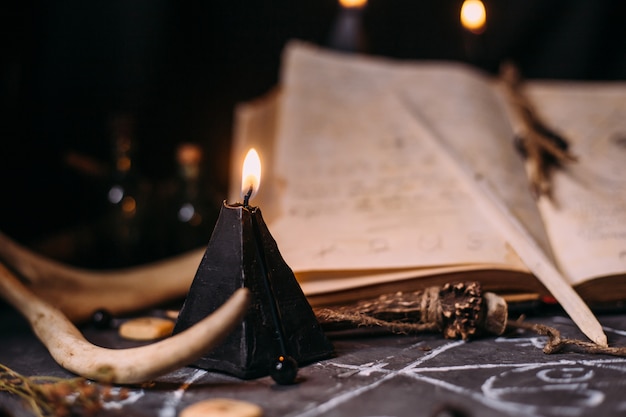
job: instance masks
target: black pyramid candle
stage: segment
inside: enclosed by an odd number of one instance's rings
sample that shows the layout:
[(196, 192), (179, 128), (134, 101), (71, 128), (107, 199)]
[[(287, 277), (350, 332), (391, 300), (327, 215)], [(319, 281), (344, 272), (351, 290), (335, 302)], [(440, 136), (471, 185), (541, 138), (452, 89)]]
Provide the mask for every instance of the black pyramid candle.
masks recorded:
[[(264, 221), (260, 209), (249, 205), (249, 200), (258, 190), (260, 179), (260, 162), (255, 151), (251, 150), (246, 158), (242, 186), (245, 193), (243, 204), (223, 204), (213, 232), (175, 326), (174, 333), (183, 331), (210, 314), (225, 302), (236, 289), (245, 287), (250, 290), (252, 297), (251, 306), (241, 325), (232, 332), (223, 343), (193, 364), (204, 369), (224, 372), (246, 379), (270, 375), (279, 383), (292, 383), (295, 379), (298, 366), (329, 357), (333, 352), (333, 347), (324, 334), (291, 269), (282, 258), (277, 246)], [(246, 171), (251, 164), (257, 171), (254, 175)]]

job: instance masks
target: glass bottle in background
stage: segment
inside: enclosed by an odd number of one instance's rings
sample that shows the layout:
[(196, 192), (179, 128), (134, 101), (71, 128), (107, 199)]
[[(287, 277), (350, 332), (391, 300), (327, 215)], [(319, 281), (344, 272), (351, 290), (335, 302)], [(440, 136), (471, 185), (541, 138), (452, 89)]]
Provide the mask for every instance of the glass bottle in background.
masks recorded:
[(141, 248), (142, 240), (142, 221), (145, 208), (145, 194), (133, 157), (136, 145), (133, 136), (133, 119), (127, 116), (119, 116), (114, 118), (111, 124), (113, 160), (113, 165), (111, 171), (110, 185), (107, 191), (107, 199), (109, 207), (104, 224), (105, 229), (102, 234), (107, 240), (103, 244), (104, 253), (102, 255), (107, 266), (120, 266), (129, 265), (144, 261), (144, 255)]
[(176, 157), (178, 172), (174, 203), (174, 215), (172, 239), (172, 252), (179, 253), (206, 245), (210, 237), (211, 229), (216, 214), (207, 197), (209, 190), (203, 180), (202, 165), (203, 153), (199, 145), (191, 143), (182, 143), (177, 147)]

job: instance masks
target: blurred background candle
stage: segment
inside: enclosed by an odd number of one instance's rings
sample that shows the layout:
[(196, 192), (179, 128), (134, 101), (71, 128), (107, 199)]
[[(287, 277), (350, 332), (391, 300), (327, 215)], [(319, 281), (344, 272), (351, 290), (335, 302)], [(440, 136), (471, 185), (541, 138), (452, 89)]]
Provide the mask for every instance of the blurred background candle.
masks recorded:
[(485, 30), (486, 24), (486, 12), (484, 4), (479, 0), (465, 0), (461, 8), (460, 17), (463, 27), (467, 30), (475, 34), (480, 34)]
[(331, 30), (329, 44), (331, 48), (347, 52), (364, 52), (366, 49), (366, 43), (365, 34), (363, 26), (363, 13), (367, 4), (367, 0), (339, 0), (339, 8), (337, 16)]
[(486, 28), (487, 16), (485, 6), (481, 0), (464, 0), (460, 12), (460, 21), (464, 31), (464, 47), (468, 62), (479, 66), (484, 47), (482, 39), (482, 35)]

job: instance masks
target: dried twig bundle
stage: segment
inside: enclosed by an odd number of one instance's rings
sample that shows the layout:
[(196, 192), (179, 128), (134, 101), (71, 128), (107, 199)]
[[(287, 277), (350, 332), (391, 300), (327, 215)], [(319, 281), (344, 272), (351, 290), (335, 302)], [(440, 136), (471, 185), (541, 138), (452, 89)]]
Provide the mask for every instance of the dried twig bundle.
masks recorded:
[(315, 312), (323, 327), (332, 329), (368, 326), (383, 328), (395, 333), (441, 332), (447, 338), (460, 338), (465, 340), (481, 334), (503, 334), (507, 320), (507, 305), (504, 299), (491, 292), (483, 293), (479, 282), (447, 283), (441, 287), (430, 287), (422, 291), (382, 295), (376, 299), (363, 301), (350, 305), (316, 309)]
[(124, 399), (127, 394), (127, 390), (123, 389), (113, 394), (109, 386), (96, 384), (83, 378), (72, 378), (68, 379), (49, 376), (40, 376), (26, 377), (0, 363), (0, 391), (6, 391), (19, 397), (26, 403), (37, 417), (60, 417), (73, 415), (90, 416), (97, 414), (102, 408), (105, 401)]

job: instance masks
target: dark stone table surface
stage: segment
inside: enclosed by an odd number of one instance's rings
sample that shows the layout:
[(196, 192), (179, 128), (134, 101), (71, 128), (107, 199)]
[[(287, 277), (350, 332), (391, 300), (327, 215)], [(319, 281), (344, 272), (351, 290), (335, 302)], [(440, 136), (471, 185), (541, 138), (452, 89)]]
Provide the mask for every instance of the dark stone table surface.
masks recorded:
[[(541, 351), (546, 338), (530, 333), (516, 333), (501, 337), (482, 338), (468, 342), (448, 340), (433, 334), (407, 336), (379, 334), (361, 331), (328, 333), (336, 349), (335, 357), (300, 368), (297, 384), (286, 386), (277, 385), (268, 377), (247, 381), (190, 367), (183, 368), (159, 378), (149, 386), (129, 386), (129, 396), (124, 401), (107, 401), (97, 416), (138, 416), (175, 417), (188, 405), (211, 398), (230, 398), (252, 402), (263, 408), (265, 417), (333, 417), (500, 416), (532, 416), (569, 417), (626, 415), (626, 358), (572, 352), (547, 355)], [(0, 362), (25, 376), (44, 375), (67, 377), (73, 376), (57, 365), (40, 342), (33, 335), (25, 321), (11, 309), (3, 308), (0, 312)], [(626, 314), (599, 316), (612, 346), (626, 346)], [(100, 330), (85, 325), (81, 330), (95, 344), (118, 348), (129, 347), (135, 343), (120, 339), (115, 330)], [(0, 391), (0, 416), (24, 417), (33, 415), (25, 404), (12, 394)], [(528, 319), (557, 327), (566, 337), (583, 337), (568, 318), (555, 315)]]

